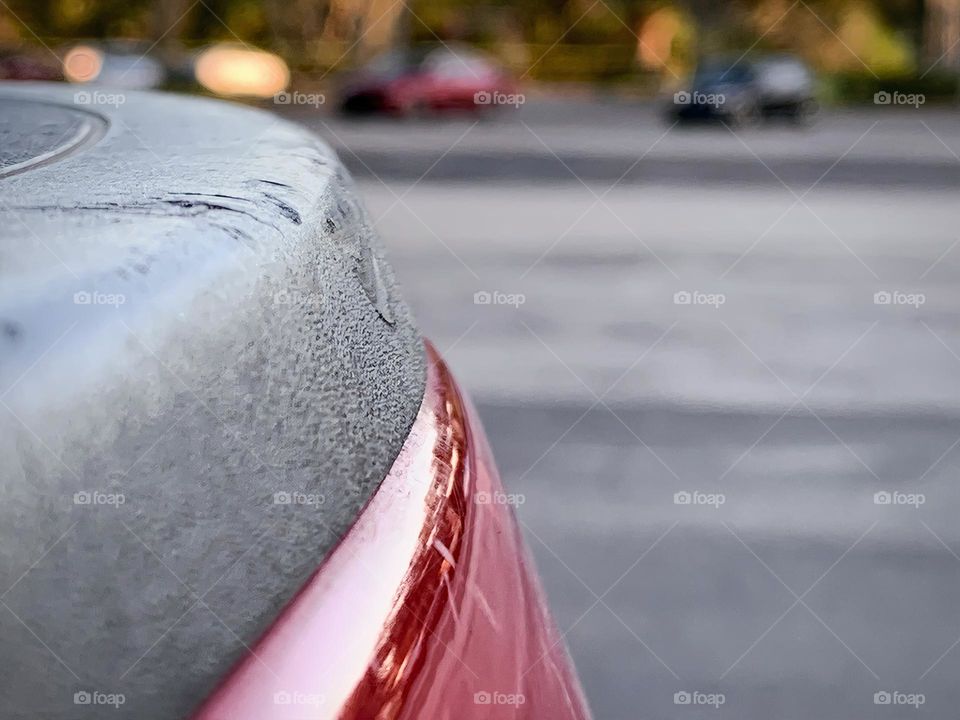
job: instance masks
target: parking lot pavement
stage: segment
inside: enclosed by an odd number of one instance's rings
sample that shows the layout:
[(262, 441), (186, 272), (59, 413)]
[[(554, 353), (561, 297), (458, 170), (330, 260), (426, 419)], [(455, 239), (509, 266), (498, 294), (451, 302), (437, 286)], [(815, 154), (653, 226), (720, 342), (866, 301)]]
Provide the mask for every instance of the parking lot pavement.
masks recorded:
[[(841, 718), (876, 716), (884, 700), (912, 699), (911, 716), (945, 717), (960, 701), (954, 678), (960, 668), (960, 494), (955, 481), (960, 463), (960, 298), (954, 181), (960, 174), (960, 140), (939, 111), (917, 118), (874, 112), (825, 117), (813, 132), (753, 129), (735, 137), (715, 129), (661, 140), (645, 181), (611, 186), (619, 177), (609, 167), (579, 180), (564, 164), (565, 155), (605, 156), (633, 163), (630, 132), (654, 141), (662, 126), (632, 129), (623, 108), (580, 107), (551, 113), (531, 104), (523, 122), (563, 152), (523, 145), (536, 162), (503, 160), (502, 177), (470, 181), (472, 157), (513, 132), (531, 134), (516, 118), (467, 136), (443, 157), (449, 169), (417, 180), (407, 169), (364, 168), (360, 159), (403, 145), (428, 168), (468, 126), (463, 121), (437, 126), (431, 145), (423, 123), (328, 126), (359, 178), (363, 195), (421, 326), (451, 363), (479, 406), (508, 490), (521, 495), (520, 517), (596, 717)], [(849, 159), (878, 172), (841, 182), (771, 171), (763, 163), (813, 161), (840, 170)], [(745, 162), (768, 174), (767, 180), (735, 180)], [(588, 153), (581, 142), (599, 128), (606, 133)], [(700, 151), (721, 169), (702, 173)], [(910, 175), (891, 183), (910, 154)]]

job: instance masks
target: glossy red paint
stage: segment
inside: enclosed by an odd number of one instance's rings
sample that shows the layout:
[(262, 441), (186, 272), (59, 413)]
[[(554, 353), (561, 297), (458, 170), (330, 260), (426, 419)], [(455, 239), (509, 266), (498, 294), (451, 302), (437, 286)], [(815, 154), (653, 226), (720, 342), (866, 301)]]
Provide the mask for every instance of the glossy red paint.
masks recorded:
[(339, 718), (343, 720), (469, 720), (473, 718), (576, 720), (590, 717), (576, 677), (548, 611), (532, 564), (501, 485), (479, 421), (437, 353), (429, 346), (427, 390), (415, 424), (388, 476), (344, 539), (263, 637), (195, 716), (197, 720), (291, 720), (295, 718)]
[(491, 110), (495, 104), (511, 102), (517, 99), (517, 85), (504, 70), (485, 57), (472, 51), (445, 47), (428, 53), (424, 58), (415, 60), (400, 52), (392, 58), (384, 56), (356, 74), (343, 90), (343, 105), (345, 109), (362, 112), (381, 111), (399, 115), (426, 110), (437, 111), (469, 111), (478, 112)]
[(383, 88), (384, 109), (392, 112), (407, 113), (419, 107), (436, 111), (451, 110), (463, 110), (480, 111), (490, 108), (483, 102), (478, 102), (478, 98), (515, 93), (513, 85), (507, 77), (492, 70), (475, 76), (463, 75), (451, 77), (429, 73), (418, 73), (402, 77), (385, 84)]

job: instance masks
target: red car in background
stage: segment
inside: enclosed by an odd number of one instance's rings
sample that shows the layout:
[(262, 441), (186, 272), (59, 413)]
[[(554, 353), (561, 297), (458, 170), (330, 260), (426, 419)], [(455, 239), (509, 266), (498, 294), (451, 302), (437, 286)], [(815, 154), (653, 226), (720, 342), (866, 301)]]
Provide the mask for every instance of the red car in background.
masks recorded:
[(44, 58), (38, 58), (23, 54), (12, 54), (10, 55), (0, 56), (0, 80), (33, 81), (57, 81), (62, 79), (62, 73), (60, 67)]
[(347, 81), (342, 92), (341, 109), (346, 112), (359, 114), (380, 113), (403, 115), (417, 112), (459, 110), (475, 111), (487, 109), (499, 103), (498, 99), (516, 95), (515, 83), (505, 71), (485, 56), (473, 50), (457, 47), (443, 46), (424, 53), (411, 51), (388, 53), (379, 57)]

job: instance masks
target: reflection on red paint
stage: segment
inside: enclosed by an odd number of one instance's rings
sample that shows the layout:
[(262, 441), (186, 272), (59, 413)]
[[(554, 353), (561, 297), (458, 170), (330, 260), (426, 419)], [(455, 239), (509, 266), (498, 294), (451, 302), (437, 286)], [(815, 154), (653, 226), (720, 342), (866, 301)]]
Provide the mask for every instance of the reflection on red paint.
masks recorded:
[(296, 718), (338, 718), (355, 720), (507, 718), (569, 720), (590, 717), (562, 642), (551, 620), (510, 507), (499, 502), (505, 497), (481, 426), (436, 352), (430, 347), (426, 395), (411, 433), (386, 479), (340, 544), (253, 649), (195, 716), (200, 720), (292, 720)]

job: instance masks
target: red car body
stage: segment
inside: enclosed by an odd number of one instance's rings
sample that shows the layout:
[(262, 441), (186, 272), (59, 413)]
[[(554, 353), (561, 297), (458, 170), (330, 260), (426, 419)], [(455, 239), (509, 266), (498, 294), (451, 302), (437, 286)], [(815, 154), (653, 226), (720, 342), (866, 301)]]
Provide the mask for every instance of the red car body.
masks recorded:
[[(553, 624), (476, 414), (435, 351), (420, 339), (346, 173), (330, 149), (306, 130), (271, 114), (213, 101), (132, 91), (125, 96), (62, 85), (26, 84), (2, 89), (4, 151), (0, 163), (9, 233), (0, 275), (10, 286), (37, 288), (35, 294), (0, 292), (0, 488), (0, 574), (7, 578), (0, 604), (0, 718), (7, 720), (200, 719), (204, 720), (586, 718), (588, 713), (560, 635)], [(291, 491), (312, 499), (292, 504)]]
[(429, 347), (427, 389), (415, 424), (388, 476), (345, 537), (261, 639), (196, 715), (196, 720), (291, 720), (299, 718), (468, 720), (472, 718), (579, 720), (590, 716), (561, 638), (550, 618), (543, 595), (476, 414), (435, 351)]
[(423, 59), (412, 60), (407, 57), (387, 57), (355, 76), (344, 92), (342, 106), (348, 112), (382, 112), (402, 115), (421, 110), (439, 111), (456, 110), (476, 111), (490, 108), (492, 98), (515, 93), (515, 85), (506, 73), (481, 55), (468, 51), (442, 48), (427, 54)]

